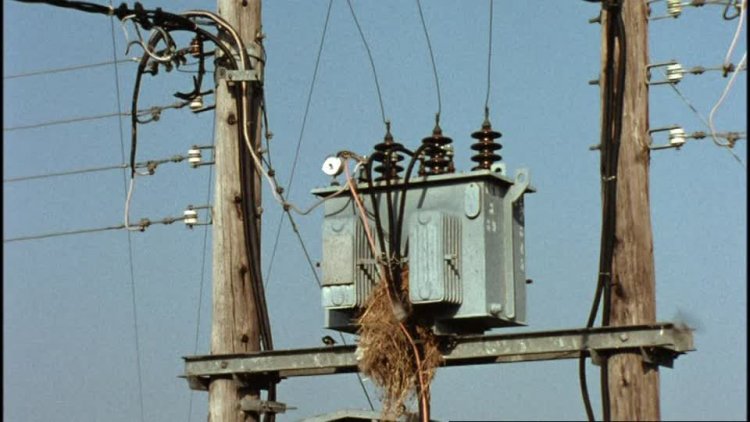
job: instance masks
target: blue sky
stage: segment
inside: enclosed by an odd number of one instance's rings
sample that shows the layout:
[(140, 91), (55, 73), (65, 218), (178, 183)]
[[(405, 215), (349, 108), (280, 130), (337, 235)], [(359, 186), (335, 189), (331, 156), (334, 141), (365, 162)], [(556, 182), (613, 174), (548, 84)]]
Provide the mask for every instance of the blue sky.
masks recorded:
[[(134, 290), (131, 284), (127, 233), (116, 231), (3, 244), (4, 417), (10, 421), (134, 421), (140, 418), (133, 303), (137, 309), (144, 416), (147, 421), (187, 420), (191, 393), (181, 375), (185, 355), (197, 354), (208, 353), (210, 322), (210, 231), (204, 256), (204, 229), (174, 224), (132, 234)], [(494, 7), (490, 116), (494, 127), (503, 133), (501, 154), (510, 170), (527, 166), (538, 192), (526, 198), (527, 275), (535, 281), (528, 290), (528, 331), (584, 326), (595, 287), (600, 231), (599, 155), (587, 148), (599, 142), (599, 92), (586, 82), (597, 77), (600, 55), (600, 26), (587, 23), (600, 6), (577, 0), (497, 0)], [(695, 327), (696, 351), (676, 360), (674, 368), (661, 370), (661, 416), (668, 420), (745, 420), (747, 408), (747, 151), (744, 139), (734, 147), (742, 166), (725, 150), (704, 139), (690, 142), (680, 150), (654, 151), (651, 161), (651, 196), (659, 321), (682, 320)], [(303, 206), (314, 202), (309, 190), (329, 183), (319, 168), (326, 155), (346, 148), (364, 154), (383, 138), (384, 130), (369, 62), (345, 2), (334, 2), (290, 200)], [(440, 369), (432, 388), (432, 415), (438, 419), (583, 419), (585, 415), (579, 392), (576, 360)], [(353, 2), (377, 67), (385, 108), (396, 138), (411, 148), (432, 131), (437, 102), (430, 60), (415, 2)], [(327, 7), (327, 1), (265, 1), (263, 19), (267, 50), (266, 87), (274, 164), (283, 185), (288, 181)], [(470, 169), (470, 134), (481, 126), (486, 89), (488, 2), (423, 1), (442, 90), (442, 129), (454, 139), (458, 171)], [(3, 239), (33, 234), (122, 224), (125, 190), (120, 170), (3, 184)], [(6, 0), (3, 19), (4, 77), (31, 71), (113, 60), (111, 24), (108, 17)], [(129, 120), (123, 117), (124, 149), (117, 117), (3, 133), (4, 178), (120, 164), (129, 152)], [(118, 111), (113, 65), (75, 71), (4, 80), (4, 128)], [(277, 348), (316, 347), (325, 334), (319, 292), (295, 235), (285, 224), (269, 282), (268, 304)], [(722, 7), (686, 8), (681, 17), (651, 23), (649, 55), (653, 63), (676, 59), (686, 67), (721, 65), (739, 21), (721, 19)], [(179, 216), (187, 205), (207, 203), (209, 167), (194, 169), (183, 163), (161, 165), (154, 176), (139, 178), (131, 207), (131, 219)], [(285, 380), (279, 387), (279, 400), (299, 408), (280, 418), (287, 421), (340, 409), (368, 406), (353, 374)], [(211, 112), (196, 115), (184, 110), (165, 110), (159, 121), (140, 127), (138, 161), (184, 155), (192, 144), (211, 144), (213, 128)], [(689, 132), (708, 129), (668, 86), (651, 87), (651, 128), (680, 124)], [(677, 87), (705, 118), (728, 82), (718, 71), (686, 76)], [(746, 71), (742, 73), (715, 118), (718, 131), (747, 131)], [(155, 78), (146, 78), (140, 101), (143, 106), (171, 104), (173, 92), (191, 89), (190, 73), (162, 72)], [(281, 212), (265, 191), (262, 268), (267, 268)], [(320, 210), (296, 221), (314, 260), (320, 260), (322, 215)], [(136, 65), (119, 64), (120, 104), (129, 110)], [(170, 10), (215, 9), (214, 1), (146, 1), (144, 6)], [(207, 394), (194, 392), (191, 420), (205, 420)], [(115, 21), (116, 57), (124, 58), (125, 35)], [(744, 28), (732, 59), (735, 64), (746, 48)], [(598, 385), (598, 368), (589, 364), (589, 383)], [(653, 14), (664, 14), (664, 2), (657, 2)], [(208, 256), (201, 288), (202, 257)], [(598, 389), (591, 392), (598, 413)]]

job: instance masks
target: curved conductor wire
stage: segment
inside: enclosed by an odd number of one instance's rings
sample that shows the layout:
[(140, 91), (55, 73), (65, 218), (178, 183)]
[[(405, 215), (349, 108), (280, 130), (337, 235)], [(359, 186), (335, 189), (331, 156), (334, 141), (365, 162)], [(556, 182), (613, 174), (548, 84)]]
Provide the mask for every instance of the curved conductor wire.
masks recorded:
[[(734, 36), (726, 54), (723, 65), (726, 70), (730, 64), (731, 56), (733, 52), (737, 42), (739, 38), (740, 33), (742, 29), (745, 16), (744, 17), (747, 6), (747, 0), (742, 0), (742, 3), (740, 5), (739, 15), (739, 19), (737, 27)], [(737, 69), (741, 69), (741, 65), (738, 65)]]

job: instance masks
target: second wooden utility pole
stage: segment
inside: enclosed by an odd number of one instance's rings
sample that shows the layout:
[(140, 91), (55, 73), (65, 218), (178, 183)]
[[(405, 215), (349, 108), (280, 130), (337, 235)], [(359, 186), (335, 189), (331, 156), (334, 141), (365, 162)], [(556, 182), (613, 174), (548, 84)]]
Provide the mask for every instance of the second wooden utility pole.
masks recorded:
[[(603, 63), (601, 85), (606, 91), (607, 77), (618, 79), (624, 77), (624, 86), (620, 86), (622, 99), (611, 118), (619, 120), (615, 127), (619, 144), (615, 178), (610, 181), (616, 185), (616, 211), (609, 288), (605, 298), (605, 310), (611, 326), (655, 323), (656, 317), (654, 259), (649, 197), (649, 96), (647, 80), (648, 50), (648, 6), (646, 0), (605, 0), (601, 19), (603, 35), (602, 51)], [(608, 383), (610, 420), (660, 420), (658, 366), (645, 363), (642, 355), (634, 352), (612, 354), (607, 361), (606, 372)], [(611, 59), (610, 73), (606, 70), (608, 53)], [(607, 40), (612, 33), (618, 34), (614, 42)], [(617, 81), (610, 81), (610, 86), (618, 87)], [(603, 107), (612, 106), (604, 102)]]
[[(226, 79), (218, 77), (215, 98), (215, 157), (216, 177), (213, 210), (213, 304), (211, 354), (233, 354), (259, 351), (263, 324), (259, 316), (264, 313), (262, 285), (258, 289), (260, 236), (260, 179), (249, 156), (242, 134), (243, 116), (238, 114), (239, 82), (230, 88)], [(242, 385), (237, 379), (214, 379), (209, 386), (209, 420), (213, 422), (241, 422), (258, 420), (258, 415), (241, 411), (240, 403), (243, 398), (257, 399), (260, 395), (257, 386)], [(248, 48), (254, 45), (261, 31), (261, 0), (218, 0), (219, 15), (234, 29)], [(247, 120), (250, 142), (255, 151), (259, 151), (260, 135), (260, 111), (261, 97), (255, 86), (247, 89)], [(217, 63), (217, 73), (221, 75), (220, 69), (226, 62)], [(223, 38), (232, 43), (230, 36), (224, 31)], [(254, 65), (258, 71), (262, 65), (260, 61)], [(242, 159), (246, 164), (243, 170)]]

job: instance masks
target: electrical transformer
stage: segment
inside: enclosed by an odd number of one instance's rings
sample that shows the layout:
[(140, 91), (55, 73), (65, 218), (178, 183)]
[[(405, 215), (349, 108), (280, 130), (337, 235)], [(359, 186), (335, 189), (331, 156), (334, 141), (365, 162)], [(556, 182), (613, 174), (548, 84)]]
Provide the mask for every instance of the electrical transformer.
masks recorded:
[[(406, 188), (401, 245), (408, 268), (408, 299), (414, 309), (427, 316), (436, 334), (470, 334), (481, 333), (494, 327), (526, 325), (526, 290), (524, 232), (524, 195), (534, 191), (529, 182), (529, 172), (525, 169), (518, 170), (512, 178), (504, 174), (504, 164), (469, 172), (427, 175), (411, 178)], [(378, 263), (372, 254), (364, 224), (350, 191), (346, 190), (326, 200), (324, 205), (322, 271), (322, 304), (325, 314), (325, 327), (346, 332), (356, 332), (355, 319), (373, 288), (379, 282)], [(370, 232), (375, 232), (373, 203), (377, 204), (381, 217), (388, 214), (387, 191), (391, 196), (391, 207), (399, 203), (403, 188), (404, 179), (395, 179), (388, 182), (362, 183), (357, 185), (367, 215)], [(327, 197), (343, 189), (336, 185), (313, 190), (313, 195)]]

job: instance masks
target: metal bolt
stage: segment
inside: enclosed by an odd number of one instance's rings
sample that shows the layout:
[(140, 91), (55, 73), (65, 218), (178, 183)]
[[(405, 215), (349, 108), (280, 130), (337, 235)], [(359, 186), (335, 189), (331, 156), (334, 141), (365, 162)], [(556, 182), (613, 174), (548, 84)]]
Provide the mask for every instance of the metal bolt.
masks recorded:
[(237, 123), (237, 119), (235, 115), (232, 113), (230, 113), (227, 119), (227, 123), (231, 125), (233, 125)]
[(226, 369), (228, 366), (228, 362), (226, 361), (221, 361), (220, 366), (222, 369)]
[(622, 342), (626, 342), (629, 338), (627, 334), (625, 333), (623, 333), (619, 335), (619, 337)]

